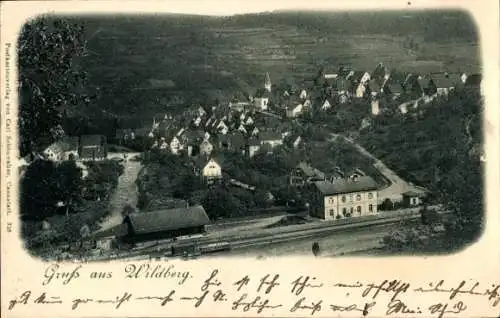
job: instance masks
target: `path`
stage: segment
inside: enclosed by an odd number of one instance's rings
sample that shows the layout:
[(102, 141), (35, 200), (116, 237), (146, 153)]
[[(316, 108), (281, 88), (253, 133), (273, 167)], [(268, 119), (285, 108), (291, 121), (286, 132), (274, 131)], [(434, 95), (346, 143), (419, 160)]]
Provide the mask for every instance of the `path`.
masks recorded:
[(374, 156), (368, 151), (363, 147), (350, 138), (346, 137), (342, 135), (332, 133), (333, 139), (342, 138), (349, 143), (356, 147), (358, 151), (367, 157), (373, 159), (374, 163), (373, 166), (392, 183), (387, 187), (378, 191), (378, 201), (380, 205), (385, 199), (389, 199), (394, 202), (402, 200), (402, 194), (408, 191), (412, 191), (420, 193), (426, 192), (423, 188), (413, 185), (407, 182), (397, 175), (394, 171), (389, 168), (380, 160)]
[[(138, 193), (135, 181), (142, 166), (141, 162), (132, 160), (126, 160), (121, 163), (124, 165), (124, 171), (118, 180), (118, 185), (111, 195), (110, 202), (109, 201), (110, 214), (100, 225), (100, 230), (106, 230), (121, 223), (123, 219), (122, 214), (121, 214), (124, 207), (128, 204), (135, 208), (138, 200)], [(123, 158), (123, 154), (110, 153), (107, 158)], [(138, 155), (138, 153), (128, 153), (128, 159)]]

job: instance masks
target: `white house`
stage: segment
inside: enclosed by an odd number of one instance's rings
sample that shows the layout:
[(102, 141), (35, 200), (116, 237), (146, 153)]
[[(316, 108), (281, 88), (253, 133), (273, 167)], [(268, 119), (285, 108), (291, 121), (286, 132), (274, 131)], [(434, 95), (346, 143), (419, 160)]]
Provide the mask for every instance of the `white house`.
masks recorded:
[(333, 183), (326, 181), (314, 182), (315, 190), (312, 194), (311, 203), (311, 208), (310, 212), (311, 216), (318, 217), (327, 220), (356, 217), (377, 214), (377, 207), (378, 201), (377, 194), (378, 184), (372, 178), (365, 176), (353, 179), (343, 179), (337, 180)]
[(379, 99), (372, 99), (371, 104), (371, 111), (372, 115), (376, 116), (380, 114)]
[(210, 184), (216, 182), (222, 178), (222, 171), (221, 166), (215, 159), (211, 158), (207, 160), (208, 157), (201, 156), (195, 161), (195, 165), (194, 169), (195, 175), (201, 176), (202, 180)]
[(201, 117), (198, 116), (195, 120), (194, 118), (193, 125), (196, 127), (198, 127), (201, 123), (202, 120)]
[(245, 121), (245, 125), (252, 125), (254, 123), (253, 119), (249, 116)]
[(299, 136), (294, 140), (293, 145), (293, 146), (295, 149), (299, 147), (300, 144), (302, 139), (301, 136)]
[(302, 89), (299, 95), (299, 98), (303, 100), (305, 100), (307, 97), (307, 91), (304, 89)]
[(260, 151), (261, 145), (261, 141), (254, 138), (251, 138), (248, 142), (248, 155), (250, 158), (254, 156)]
[(325, 99), (325, 100), (321, 107), (321, 110), (327, 110), (331, 108), (332, 106), (328, 99)]
[(208, 156), (212, 153), (213, 149), (213, 145), (207, 140), (203, 140), (201, 144), (200, 145), (200, 155), (203, 155)]
[(211, 136), (211, 134), (207, 131), (205, 131), (204, 136), (203, 140), (204, 139), (205, 140), (209, 140)]
[(198, 116), (202, 117), (206, 115), (207, 114), (205, 110), (202, 106), (200, 106), (197, 111), (198, 112)]
[(365, 84), (361, 83), (356, 87), (355, 96), (357, 98), (362, 98), (364, 96), (366, 89), (366, 88)]
[(400, 105), (399, 108), (399, 109), (402, 114), (406, 114), (408, 111), (408, 103), (404, 103)]
[(228, 133), (229, 129), (227, 125), (226, 125), (224, 121), (220, 121), (218, 125), (216, 127), (217, 131), (224, 135), (226, 135)]
[(171, 141), (170, 144), (170, 149), (172, 153), (177, 155), (183, 148), (183, 146), (180, 140), (177, 136), (174, 136)]
[(292, 106), (287, 107), (286, 112), (286, 117), (290, 118), (294, 118), (298, 116), (302, 113), (303, 109), (303, 105), (300, 103), (298, 104), (292, 104)]
[(251, 133), (252, 136), (257, 136), (259, 133), (259, 129), (256, 127), (255, 126)]
[(49, 146), (43, 151), (43, 155), (49, 160), (57, 162), (67, 160), (73, 159), (75, 160), (79, 158), (78, 151), (78, 137), (66, 137), (62, 140), (54, 143)]
[(247, 131), (244, 126), (243, 124), (240, 124), (238, 128), (238, 132), (239, 131), (245, 134), (247, 133)]
[(365, 85), (370, 81), (371, 77), (369, 73), (368, 72), (364, 72), (359, 81), (359, 83)]

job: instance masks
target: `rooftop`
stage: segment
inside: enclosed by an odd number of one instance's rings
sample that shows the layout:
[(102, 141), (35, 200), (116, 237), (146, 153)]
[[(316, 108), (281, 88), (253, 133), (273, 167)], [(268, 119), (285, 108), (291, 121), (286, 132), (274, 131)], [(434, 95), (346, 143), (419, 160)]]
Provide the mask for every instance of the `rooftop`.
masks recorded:
[(305, 162), (300, 162), (297, 166), (297, 168), (303, 171), (306, 176), (310, 177), (325, 178), (325, 174), (319, 170), (313, 167), (309, 164)]
[(193, 162), (195, 166), (199, 169), (202, 169), (212, 160), (218, 164), (220, 166), (221, 166), (224, 160), (222, 154), (220, 154), (216, 156), (205, 156), (201, 155), (195, 158), (194, 158)]
[(480, 74), (472, 74), (468, 76), (465, 83), (465, 86), (480, 86), (482, 78), (482, 75)]
[(81, 136), (81, 144), (83, 147), (88, 146), (101, 145), (104, 143), (104, 139), (105, 137), (101, 135), (85, 135)]
[(429, 86), (430, 82), (430, 78), (427, 77), (427, 76), (423, 76), (425, 77), (418, 78), (418, 84), (423, 88), (427, 88)]
[(356, 179), (358, 180), (341, 179), (333, 183), (321, 181), (315, 183), (316, 188), (324, 195), (332, 195), (337, 194), (358, 192), (374, 190), (378, 189), (378, 184), (370, 177), (366, 176), (363, 176)]
[(337, 78), (333, 83), (333, 88), (339, 91), (348, 90), (352, 88), (352, 83), (344, 78)]
[(78, 148), (79, 142), (79, 138), (75, 136), (65, 136), (64, 138), (63, 136), (62, 142), (64, 143), (65, 147), (65, 151), (70, 151), (79, 149)]
[(192, 207), (169, 209), (149, 212), (133, 213), (124, 218), (124, 223), (129, 221), (135, 234), (144, 234), (186, 228), (203, 226), (209, 224), (210, 221), (203, 207), (201, 206), (192, 206)]
[(394, 94), (398, 93), (402, 93), (404, 91), (403, 87), (400, 83), (392, 82), (386, 86), (390, 92)]
[(378, 79), (371, 79), (368, 85), (372, 91), (380, 92), (382, 86)]
[(459, 79), (458, 77), (455, 77), (449, 74), (436, 74), (432, 75), (432, 80), (438, 89), (439, 88), (446, 88), (453, 87), (458, 83)]
[(425, 196), (425, 193), (424, 192), (420, 192), (409, 190), (411, 191), (408, 191), (404, 193), (402, 193), (402, 196), (409, 197), (421, 197)]
[(258, 140), (254, 138), (250, 138), (248, 141), (248, 145), (251, 146), (259, 146), (260, 144), (259, 140)]
[(281, 134), (277, 132), (268, 131), (264, 131), (259, 133), (259, 139), (263, 141), (267, 141), (282, 140), (282, 136)]

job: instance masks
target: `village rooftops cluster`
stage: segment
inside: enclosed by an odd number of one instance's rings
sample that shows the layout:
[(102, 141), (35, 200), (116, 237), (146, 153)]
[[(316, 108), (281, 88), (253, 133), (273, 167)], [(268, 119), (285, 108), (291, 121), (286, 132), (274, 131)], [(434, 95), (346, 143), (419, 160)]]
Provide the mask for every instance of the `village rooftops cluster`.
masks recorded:
[(462, 72), (452, 73), (444, 72), (440, 73), (420, 74), (416, 73), (400, 72), (396, 70), (390, 70), (380, 62), (371, 74), (365, 71), (357, 71), (341, 66), (336, 73), (326, 73), (322, 71), (319, 73), (315, 81), (315, 85), (325, 87), (330, 96), (324, 96), (327, 98), (337, 97), (337, 102), (342, 103), (348, 101), (350, 97), (359, 98), (369, 96), (376, 97), (386, 95), (398, 96), (404, 93), (409, 94), (415, 94), (418, 96), (439, 94), (446, 95), (452, 90), (458, 87), (479, 87), (480, 83), (480, 74), (474, 74), (468, 75)]

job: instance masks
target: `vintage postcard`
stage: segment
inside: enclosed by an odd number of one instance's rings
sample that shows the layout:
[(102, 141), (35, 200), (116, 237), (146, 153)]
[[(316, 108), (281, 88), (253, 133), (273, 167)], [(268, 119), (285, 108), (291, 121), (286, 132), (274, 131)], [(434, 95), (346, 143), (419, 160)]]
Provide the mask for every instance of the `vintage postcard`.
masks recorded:
[(498, 213), (499, 175), (499, 3), (494, 1), (334, 1), (206, 1), (36, 1), (6, 2), (1, 5), (1, 225), (2, 317), (127, 317), (134, 316), (217, 317), (500, 317), (500, 218)]

